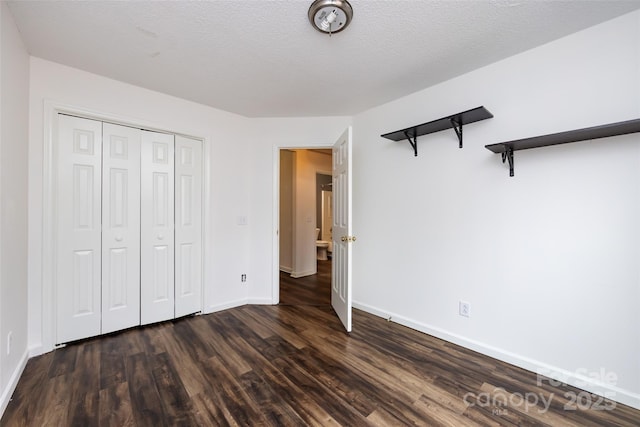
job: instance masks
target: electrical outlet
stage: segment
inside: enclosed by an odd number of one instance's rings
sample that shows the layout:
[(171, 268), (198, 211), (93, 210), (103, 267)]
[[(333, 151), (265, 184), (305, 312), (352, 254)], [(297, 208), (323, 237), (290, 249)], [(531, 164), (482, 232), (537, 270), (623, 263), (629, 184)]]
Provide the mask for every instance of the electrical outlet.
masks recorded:
[(246, 282), (247, 278), (247, 275), (245, 274), (241, 274), (241, 282), (244, 282), (242, 283)]
[(459, 301), (459, 315), (465, 317), (469, 318), (470, 316), (470, 303), (468, 302), (463, 301)]
[(7, 336), (7, 355), (10, 355), (11, 350), (12, 338), (12, 331), (10, 331)]

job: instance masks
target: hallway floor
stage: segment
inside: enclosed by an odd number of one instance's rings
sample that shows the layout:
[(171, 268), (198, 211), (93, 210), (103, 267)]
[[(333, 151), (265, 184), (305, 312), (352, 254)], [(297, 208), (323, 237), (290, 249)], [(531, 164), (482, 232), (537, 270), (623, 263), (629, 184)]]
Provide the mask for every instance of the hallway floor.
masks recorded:
[(331, 260), (318, 260), (317, 270), (317, 274), (300, 278), (294, 279), (288, 273), (280, 272), (280, 305), (312, 305), (317, 306), (330, 305), (331, 301), (330, 288), (331, 290)]

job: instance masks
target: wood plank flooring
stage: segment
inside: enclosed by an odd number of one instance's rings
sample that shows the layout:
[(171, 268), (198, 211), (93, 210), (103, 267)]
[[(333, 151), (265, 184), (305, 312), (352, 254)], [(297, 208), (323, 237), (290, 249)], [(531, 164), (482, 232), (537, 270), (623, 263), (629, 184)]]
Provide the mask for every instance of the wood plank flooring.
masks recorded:
[(318, 259), (317, 270), (317, 274), (300, 278), (294, 279), (287, 273), (280, 271), (280, 305), (330, 305), (331, 301), (330, 289), (331, 285), (331, 260), (322, 261)]
[[(640, 412), (618, 403), (613, 410), (596, 410), (597, 397), (590, 394), (593, 409), (580, 409), (571, 404), (571, 393), (581, 393), (577, 389), (545, 383), (537, 386), (534, 374), (355, 309), (352, 334), (347, 334), (330, 308), (326, 294), (298, 300), (314, 286), (320, 289), (327, 284), (310, 284), (310, 277), (307, 284), (289, 295), (282, 285), (281, 300), (290, 302), (277, 306), (246, 306), (135, 329), (80, 342), (30, 360), (0, 424), (4, 426), (311, 426), (417, 425), (434, 426), (498, 425), (549, 426), (640, 426)], [(613, 402), (600, 402), (603, 408)]]

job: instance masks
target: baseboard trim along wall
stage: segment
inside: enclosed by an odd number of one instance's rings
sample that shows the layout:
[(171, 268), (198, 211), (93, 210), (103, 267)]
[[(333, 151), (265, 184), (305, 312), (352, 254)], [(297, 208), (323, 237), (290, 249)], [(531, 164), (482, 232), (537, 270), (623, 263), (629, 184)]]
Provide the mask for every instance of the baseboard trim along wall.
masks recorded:
[(33, 345), (28, 348), (28, 358), (32, 358), (46, 353), (46, 352), (42, 343), (38, 343), (37, 345)]
[(6, 388), (2, 390), (2, 394), (0, 397), (0, 417), (3, 415), (11, 399), (11, 397), (26, 366), (29, 356), (29, 354), (26, 350), (21, 357), (20, 361), (18, 365), (12, 374)]
[(249, 299), (246, 304), (255, 305), (274, 305), (272, 299), (268, 298), (257, 298), (253, 299)]
[(353, 302), (353, 307), (371, 314), (444, 340), (464, 347), (535, 373), (539, 373), (552, 379), (558, 379), (567, 384), (629, 406), (640, 410), (640, 395), (611, 385), (598, 382), (591, 378), (553, 366), (538, 361), (469, 339), (429, 325), (421, 323), (397, 314), (393, 313), (365, 304)]
[(202, 314), (209, 314), (220, 311), (241, 306), (248, 304), (248, 300), (245, 298), (242, 299), (231, 301), (221, 304), (208, 306), (206, 310)]
[(310, 271), (295, 272), (291, 272), (291, 277), (294, 278), (299, 278), (308, 276), (316, 274), (318, 272), (315, 270), (308, 270)]

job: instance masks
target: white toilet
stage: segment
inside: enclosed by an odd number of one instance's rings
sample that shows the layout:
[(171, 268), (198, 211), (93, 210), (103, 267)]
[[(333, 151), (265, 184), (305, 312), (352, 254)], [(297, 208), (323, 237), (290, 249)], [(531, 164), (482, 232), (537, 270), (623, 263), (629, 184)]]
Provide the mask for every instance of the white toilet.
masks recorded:
[(316, 228), (316, 237), (317, 259), (320, 260), (327, 260), (328, 258), (328, 250), (330, 246), (330, 242), (321, 240), (317, 240), (319, 239), (320, 228)]

